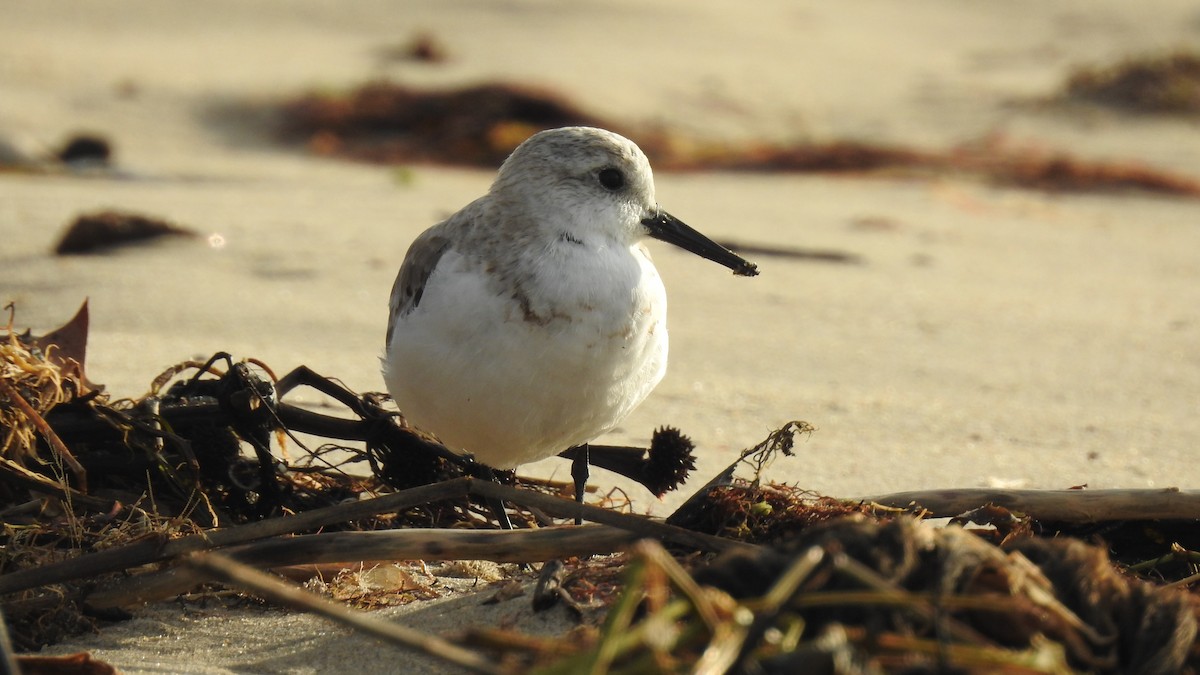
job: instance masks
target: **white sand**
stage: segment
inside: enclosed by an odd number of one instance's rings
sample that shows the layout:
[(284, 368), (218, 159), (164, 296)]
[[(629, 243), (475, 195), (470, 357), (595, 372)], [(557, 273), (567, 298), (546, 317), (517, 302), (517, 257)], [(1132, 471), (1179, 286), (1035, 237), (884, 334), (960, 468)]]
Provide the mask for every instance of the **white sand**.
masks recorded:
[[(507, 3), (142, 2), (7, 3), (0, 26), (0, 137), (38, 154), (80, 129), (111, 137), (128, 180), (0, 174), (0, 302), (17, 301), (17, 323), (45, 330), (68, 318), (86, 296), (92, 305), (90, 375), (119, 395), (138, 395), (164, 366), (218, 350), (260, 358), (281, 371), (303, 363), (361, 390), (376, 390), (388, 290), (404, 250), (415, 234), (487, 189), (492, 172), (415, 167), (407, 184), (385, 169), (322, 160), (276, 148), (260, 137), (258, 121), (229, 118), (229, 102), (278, 100), (312, 88), (347, 88), (375, 76), (444, 86), (495, 78), (552, 86), (606, 116), (728, 138), (854, 138), (940, 149), (995, 134), (1088, 157), (1134, 159), (1200, 177), (1196, 122), (1033, 105), (1057, 87), (1071, 66), (1200, 42), (1195, 4), (1183, 1), (967, 4), (950, 2), (760, 3), (737, 10), (719, 2)], [(657, 424), (678, 425), (700, 445), (699, 477), (705, 478), (789, 418), (804, 418), (819, 428), (795, 458), (775, 464), (769, 477), (843, 497), (907, 489), (988, 485), (1131, 487), (1200, 486), (1200, 465), (1190, 459), (1200, 443), (1200, 202), (1159, 197), (1055, 195), (991, 187), (968, 179), (894, 180), (800, 176), (659, 174), (662, 206), (714, 238), (845, 251), (862, 257), (856, 266), (759, 257), (762, 277), (748, 280), (663, 245), (652, 245), (671, 300), (672, 366), (664, 383), (609, 441), (642, 443)], [(131, 624), (56, 649), (90, 648), (133, 673), (225, 668), (244, 672), (348, 672), (343, 633), (308, 619), (219, 620), (201, 634), (169, 604), (151, 620), (172, 623), (169, 641)], [(181, 242), (92, 257), (56, 259), (47, 252), (76, 213), (107, 207), (144, 212), (224, 237), (223, 248)], [(379, 50), (403, 43), (421, 29), (443, 40), (454, 59), (443, 65), (384, 62)], [(567, 463), (550, 459), (532, 470), (567, 478)], [(241, 649), (270, 652), (262, 663), (223, 655)], [(176, 644), (157, 667), (145, 657)]]

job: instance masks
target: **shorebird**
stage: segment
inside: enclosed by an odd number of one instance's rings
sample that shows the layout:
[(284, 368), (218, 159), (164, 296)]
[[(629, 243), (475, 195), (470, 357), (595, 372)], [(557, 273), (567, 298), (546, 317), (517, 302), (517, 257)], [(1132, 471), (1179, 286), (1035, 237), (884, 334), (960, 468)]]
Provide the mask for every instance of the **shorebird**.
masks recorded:
[(620, 423), (658, 384), (667, 368), (666, 292), (643, 241), (647, 236), (668, 242), (748, 277), (758, 274), (756, 267), (658, 207), (650, 163), (633, 141), (598, 128), (568, 127), (539, 132), (517, 147), (502, 165), (488, 192), (419, 236), (409, 248), (392, 289), (383, 370), (386, 387), (408, 421), (437, 436), (448, 447), (495, 469), (510, 469), (582, 445), (571, 470), (580, 502), (588, 472), (586, 444)]

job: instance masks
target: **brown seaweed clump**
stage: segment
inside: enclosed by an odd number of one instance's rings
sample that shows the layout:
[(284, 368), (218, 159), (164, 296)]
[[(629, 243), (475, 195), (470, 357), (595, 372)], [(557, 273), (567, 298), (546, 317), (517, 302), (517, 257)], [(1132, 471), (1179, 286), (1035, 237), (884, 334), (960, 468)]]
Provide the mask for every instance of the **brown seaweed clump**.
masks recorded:
[[(943, 672), (950, 665), (978, 673), (984, 652), (1009, 652), (1015, 666), (1018, 652), (1046, 652), (1049, 639), (1071, 669), (1102, 673), (1177, 672), (1196, 665), (1192, 653), (1200, 601), (1180, 589), (1158, 587), (1123, 575), (1109, 560), (1105, 551), (1076, 540), (1017, 538), (1000, 548), (959, 527), (932, 528), (906, 517), (883, 523), (848, 517), (817, 526), (771, 550), (749, 555), (728, 555), (697, 574), (697, 580), (724, 589), (736, 598), (760, 597), (771, 592), (799, 561), (818, 552), (823, 558), (780, 607), (772, 622), (791, 612), (799, 615), (809, 636), (839, 634), (846, 638), (841, 647), (855, 663), (897, 666), (903, 655), (915, 672)], [(767, 659), (763, 672), (782, 672), (800, 662), (812, 664), (817, 653), (777, 655)], [(918, 645), (926, 641), (933, 648), (921, 668)], [(890, 655), (889, 644), (909, 646)], [(834, 658), (828, 652), (817, 661)]]
[[(355, 160), (385, 163), (433, 163), (494, 169), (524, 140), (541, 129), (573, 125), (599, 126), (635, 138), (656, 168), (665, 171), (744, 171), (917, 176), (956, 174), (974, 176), (1000, 184), (1047, 191), (1100, 192), (1135, 190), (1191, 197), (1200, 197), (1200, 180), (1128, 161), (1096, 161), (1079, 158), (1067, 151), (1008, 146), (991, 139), (943, 152), (853, 140), (741, 143), (689, 137), (663, 129), (635, 129), (592, 113), (561, 95), (542, 89), (499, 83), (483, 84), (456, 90), (423, 90), (386, 82), (374, 82), (341, 94), (309, 94), (281, 106), (284, 138), (304, 140), (313, 152)], [(1183, 73), (1191, 67), (1187, 56), (1173, 59), (1169, 90), (1191, 91)], [(1180, 101), (1196, 94), (1171, 93), (1162, 98)]]
[(873, 673), (1196, 673), (1200, 658), (1194, 650), (1200, 601), (1182, 589), (1156, 586), (1121, 574), (1103, 550), (1076, 540), (1019, 538), (999, 547), (958, 526), (934, 527), (906, 517), (880, 522), (853, 515), (817, 525), (770, 548), (732, 550), (691, 575), (655, 544), (643, 542), (626, 571), (626, 589), (615, 602), (600, 633), (579, 641), (580, 651), (568, 657), (549, 658), (544, 673), (588, 672)]
[(672, 519), (672, 523), (694, 530), (750, 543), (769, 543), (776, 542), (819, 523), (857, 513), (869, 512), (870, 507), (857, 503), (824, 496), (793, 486), (772, 483), (764, 484), (735, 479), (734, 484), (712, 488), (702, 500), (694, 504), (695, 509), (684, 518)]
[(309, 95), (284, 105), (285, 137), (305, 139), (316, 152), (375, 162), (439, 162), (453, 165), (497, 166), (527, 137), (542, 129), (574, 125), (605, 126), (604, 122), (554, 93), (538, 89), (502, 84), (485, 84), (456, 90), (423, 91), (387, 82), (372, 82), (344, 95)]
[(1182, 51), (1163, 55), (1131, 58), (1106, 67), (1084, 68), (1071, 75), (1066, 85), (1066, 95), (1071, 98), (1119, 108), (1133, 112), (1200, 115), (1200, 54)]
[[(60, 328), (40, 337), (13, 332), (10, 324), (0, 339), (0, 455), (5, 461), (5, 472), (19, 482), (45, 483), (47, 479), (38, 472), (56, 472), (63, 481), (68, 470), (78, 483), (86, 484), (85, 471), (47, 423), (45, 417), (53, 408), (80, 398), (97, 396), (98, 388), (87, 380), (84, 371), (89, 314), (86, 301), (72, 320)], [(0, 496), (5, 493), (4, 486), (0, 486)]]
[(197, 237), (196, 233), (186, 228), (159, 219), (136, 214), (110, 210), (79, 215), (68, 227), (55, 248), (55, 253), (59, 255), (96, 253), (119, 246), (143, 242), (163, 237)]

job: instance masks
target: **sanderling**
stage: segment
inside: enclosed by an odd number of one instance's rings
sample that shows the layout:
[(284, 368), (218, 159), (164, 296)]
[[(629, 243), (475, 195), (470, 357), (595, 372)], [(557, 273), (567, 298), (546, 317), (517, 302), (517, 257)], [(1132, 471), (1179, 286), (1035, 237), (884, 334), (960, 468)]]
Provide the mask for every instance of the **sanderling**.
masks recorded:
[[(613, 428), (644, 400), (665, 374), (668, 349), (665, 288), (642, 241), (646, 235), (669, 242), (749, 277), (758, 274), (755, 266), (658, 208), (649, 160), (633, 142), (612, 132), (594, 128), (571, 127), (539, 132), (520, 145), (504, 162), (488, 193), (422, 234), (410, 246), (392, 290), (382, 375), (390, 393), (409, 422), (438, 436), (452, 450), (472, 454), (479, 463), (506, 470), (589, 442)], [(579, 499), (587, 472), (586, 452), (573, 469)]]

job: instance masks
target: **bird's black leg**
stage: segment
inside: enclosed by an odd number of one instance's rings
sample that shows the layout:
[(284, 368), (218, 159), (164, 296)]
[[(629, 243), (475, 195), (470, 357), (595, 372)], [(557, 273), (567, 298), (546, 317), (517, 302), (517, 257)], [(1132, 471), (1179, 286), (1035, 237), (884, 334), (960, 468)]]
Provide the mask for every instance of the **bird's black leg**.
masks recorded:
[[(497, 498), (485, 497), (484, 501), (497, 519), (499, 526), (502, 530), (514, 530), (513, 526), (506, 511), (503, 501)], [(477, 478), (490, 481), (499, 484), (498, 480), (493, 469), (485, 465), (475, 462), (471, 462), (468, 471)]]
[[(584, 502), (584, 498), (587, 480), (589, 476), (589, 444), (583, 444), (577, 447), (578, 451), (575, 456), (572, 462), (571, 474), (574, 480), (575, 496), (576, 501), (581, 504)], [(582, 516), (577, 516), (575, 520), (576, 525), (582, 525)]]

